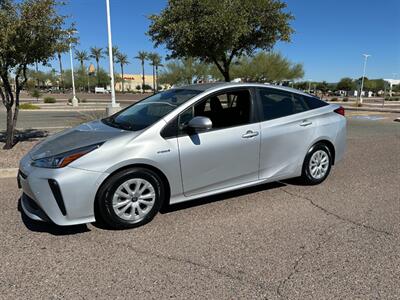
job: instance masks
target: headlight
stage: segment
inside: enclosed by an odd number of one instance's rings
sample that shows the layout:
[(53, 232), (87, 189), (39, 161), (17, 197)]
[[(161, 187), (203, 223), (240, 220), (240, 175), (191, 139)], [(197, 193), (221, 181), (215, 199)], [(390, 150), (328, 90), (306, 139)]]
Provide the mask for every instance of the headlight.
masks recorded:
[(32, 161), (32, 166), (43, 168), (61, 168), (66, 166), (79, 158), (96, 149), (100, 147), (104, 142), (76, 149), (50, 157), (42, 158)]

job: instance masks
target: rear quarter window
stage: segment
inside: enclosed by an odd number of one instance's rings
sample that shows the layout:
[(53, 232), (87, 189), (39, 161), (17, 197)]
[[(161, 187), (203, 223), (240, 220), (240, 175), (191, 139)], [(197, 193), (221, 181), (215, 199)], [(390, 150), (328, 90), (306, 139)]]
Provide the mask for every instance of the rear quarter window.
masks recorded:
[(329, 104), (315, 97), (307, 96), (303, 96), (304, 100), (306, 103), (309, 109), (314, 109), (322, 107), (327, 105)]

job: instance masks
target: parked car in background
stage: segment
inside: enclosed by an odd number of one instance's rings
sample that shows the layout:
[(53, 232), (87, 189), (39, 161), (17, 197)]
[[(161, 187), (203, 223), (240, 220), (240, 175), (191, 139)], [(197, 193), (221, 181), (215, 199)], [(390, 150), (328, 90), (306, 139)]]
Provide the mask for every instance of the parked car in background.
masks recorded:
[(346, 121), (343, 108), (338, 105), (329, 104), (297, 90), (274, 85), (238, 83), (215, 83), (194, 85), (171, 89), (151, 96), (134, 104), (112, 116), (101, 120), (90, 122), (54, 135), (36, 146), (21, 160), (18, 180), (23, 192), (21, 204), (25, 213), (32, 219), (51, 221), (59, 225), (72, 225), (100, 220), (115, 228), (126, 228), (140, 226), (150, 221), (164, 204), (173, 204), (254, 185), (301, 176), (305, 183), (316, 184), (323, 182), (329, 174), (332, 166), (342, 158), (345, 150), (346, 132)]

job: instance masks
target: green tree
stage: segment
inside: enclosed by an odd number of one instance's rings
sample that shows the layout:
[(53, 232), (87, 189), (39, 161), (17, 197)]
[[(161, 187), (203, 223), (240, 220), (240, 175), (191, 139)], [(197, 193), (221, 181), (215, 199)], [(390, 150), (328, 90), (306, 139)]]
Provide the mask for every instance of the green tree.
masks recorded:
[(96, 76), (99, 83), (99, 72), (100, 68), (99, 65), (100, 59), (104, 58), (103, 53), (103, 48), (93, 47), (91, 47), (90, 50), (90, 58), (91, 58), (95, 59), (96, 63)]
[(139, 51), (136, 57), (135, 58), (139, 60), (140, 60), (142, 69), (142, 87), (141, 89), (143, 94), (144, 92), (144, 86), (146, 85), (145, 80), (145, 68), (144, 70), (145, 61), (146, 61), (148, 57), (148, 53), (144, 51)]
[[(197, 59), (191, 58), (183, 58), (185, 59), (175, 60), (169, 61), (164, 67), (161, 72), (159, 78), (159, 82), (163, 84), (179, 85), (180, 84), (191, 84), (195, 81), (201, 81), (206, 80), (210, 77), (213, 76), (214, 70), (212, 70), (212, 65), (203, 63)], [(221, 74), (219, 72), (217, 69), (217, 76)]]
[(244, 54), (251, 56), (256, 49), (270, 50), (277, 41), (290, 41), (290, 36), (293, 31), (289, 23), (294, 18), (290, 13), (284, 12), (286, 4), (278, 0), (205, 0), (201, 1), (195, 0), (169, 0), (168, 5), (159, 15), (151, 15), (149, 18), (151, 22), (148, 33), (157, 46), (164, 43), (171, 52), (169, 58), (175, 58), (194, 57), (206, 62), (214, 63), (226, 81), (230, 81), (230, 67), (232, 62)]
[(336, 87), (338, 91), (339, 90), (350, 91), (355, 89), (356, 88), (356, 84), (355, 83), (351, 78), (345, 77), (346, 78), (342, 78), (338, 83)]
[(329, 85), (326, 81), (322, 81), (322, 82), (317, 83), (316, 88), (322, 92), (322, 97), (324, 97), (328, 91), (329, 89)]
[(304, 81), (299, 81), (301, 82), (295, 82), (293, 85), (294, 88), (301, 90), (303, 90), (303, 91), (307, 89), (308, 87), (308, 82)]
[[(110, 80), (108, 72), (101, 68), (99, 69), (98, 74), (98, 78), (90, 77), (89, 75), (89, 79), (84, 71), (83, 73), (81, 68), (77, 69), (79, 70), (75, 70), (75, 82), (77, 86), (84, 86), (88, 84), (88, 79), (90, 87), (94, 87), (97, 86), (101, 87), (105, 87), (110, 84)], [(69, 89), (72, 88), (71, 70), (69, 69), (68, 69), (64, 71), (65, 79), (65, 87)]]
[(120, 52), (117, 52), (116, 56), (116, 64), (117, 62), (120, 66), (121, 70), (122, 88), (122, 92), (124, 92), (124, 66), (130, 63), (128, 60), (128, 56), (127, 55)]
[[(0, 3), (0, 74), (1, 80), (0, 91), (0, 95), (7, 111), (7, 131), (6, 142), (4, 148), (9, 150), (14, 144), (14, 134), (15, 128), (18, 118), (20, 94), (28, 79), (27, 74), (28, 66), (37, 63), (45, 65), (56, 55), (58, 46), (67, 44), (72, 28), (64, 29), (65, 17), (58, 14), (58, 8), (59, 2), (56, 0), (25, 0), (21, 1), (3, 0)], [(15, 92), (11, 85), (11, 79), (13, 76), (15, 87)]]
[(232, 74), (234, 78), (240, 78), (246, 81), (265, 82), (279, 82), (297, 79), (304, 76), (303, 65), (293, 63), (284, 57), (280, 53), (268, 52), (261, 52), (252, 57), (245, 56), (236, 61), (232, 68)]

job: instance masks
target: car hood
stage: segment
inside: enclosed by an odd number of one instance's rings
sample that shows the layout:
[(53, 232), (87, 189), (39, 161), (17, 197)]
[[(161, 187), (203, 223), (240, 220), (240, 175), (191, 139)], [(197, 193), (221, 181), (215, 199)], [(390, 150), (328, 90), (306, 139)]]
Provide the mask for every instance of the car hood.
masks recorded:
[(42, 142), (36, 145), (29, 153), (29, 154), (33, 160), (53, 156), (79, 148), (110, 140), (111, 139), (124, 135), (130, 134), (134, 136), (140, 134), (137, 132), (127, 131), (108, 126), (99, 120), (97, 120), (77, 126), (77, 127), (65, 130), (49, 137)]

